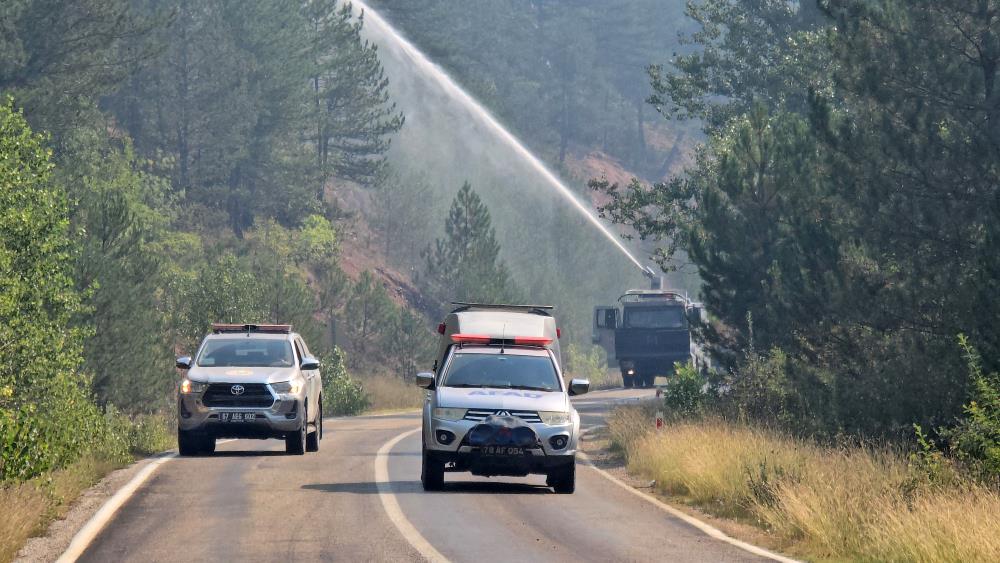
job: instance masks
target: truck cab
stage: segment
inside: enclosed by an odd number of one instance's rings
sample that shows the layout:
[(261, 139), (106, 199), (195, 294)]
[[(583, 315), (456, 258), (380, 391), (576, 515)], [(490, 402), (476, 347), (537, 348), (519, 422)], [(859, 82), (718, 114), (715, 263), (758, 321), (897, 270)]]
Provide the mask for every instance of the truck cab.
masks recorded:
[(605, 348), (610, 367), (620, 367), (623, 383), (626, 388), (636, 386), (651, 387), (656, 377), (673, 375), (675, 362), (685, 363), (692, 360), (694, 351), (691, 340), (690, 321), (700, 317), (701, 305), (692, 302), (679, 292), (660, 289), (630, 290), (620, 297), (618, 306), (600, 306), (595, 308), (593, 322), (593, 342)]

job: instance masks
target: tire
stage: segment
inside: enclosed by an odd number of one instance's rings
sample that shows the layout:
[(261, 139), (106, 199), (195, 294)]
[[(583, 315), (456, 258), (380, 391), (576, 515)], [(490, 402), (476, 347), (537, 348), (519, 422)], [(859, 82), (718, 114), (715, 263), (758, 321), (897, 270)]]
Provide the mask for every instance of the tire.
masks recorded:
[(651, 388), (655, 386), (655, 374), (643, 375), (643, 388)]
[(306, 451), (311, 452), (318, 452), (320, 445), (320, 441), (322, 434), (322, 406), (320, 406), (320, 412), (314, 425), (316, 430), (307, 434), (306, 443)]
[(201, 440), (200, 449), (200, 453), (206, 455), (214, 453), (216, 448), (216, 438), (209, 436), (204, 436)]
[(546, 482), (548, 486), (551, 486), (557, 494), (573, 494), (575, 490), (575, 459), (574, 461), (561, 467), (555, 468), (548, 473)]
[(285, 438), (286, 454), (295, 455), (302, 455), (306, 452), (307, 432), (307, 411), (305, 409), (302, 424), (298, 431), (287, 435)]
[(422, 451), (422, 460), (421, 481), (424, 491), (438, 491), (444, 488), (444, 463), (436, 459), (424, 448)]
[(201, 450), (201, 444), (198, 436), (194, 436), (189, 432), (178, 429), (177, 436), (179, 456), (193, 456), (199, 454)]
[(629, 375), (623, 372), (622, 375), (623, 384), (624, 388), (632, 388), (635, 383), (635, 375)]

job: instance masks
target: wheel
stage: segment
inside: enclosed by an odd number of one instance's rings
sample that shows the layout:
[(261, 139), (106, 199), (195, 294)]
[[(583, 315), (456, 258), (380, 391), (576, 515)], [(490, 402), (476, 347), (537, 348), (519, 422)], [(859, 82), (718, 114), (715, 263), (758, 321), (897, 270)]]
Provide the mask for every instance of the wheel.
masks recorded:
[(575, 460), (570, 463), (552, 470), (548, 473), (546, 482), (548, 486), (551, 486), (557, 494), (572, 494), (575, 490)]
[(633, 375), (629, 375), (623, 371), (622, 374), (623, 386), (626, 388), (631, 388), (634, 386), (635, 376)]
[(444, 463), (436, 459), (425, 449), (422, 450), (422, 460), (421, 481), (424, 491), (437, 491), (442, 489), (444, 484)]
[(643, 387), (648, 388), (654, 387), (655, 383), (655, 374), (647, 374), (643, 376)]
[(178, 429), (177, 436), (178, 448), (180, 456), (190, 456), (197, 455), (200, 450), (198, 437), (193, 435), (189, 432)]
[(311, 452), (315, 452), (319, 450), (320, 442), (322, 435), (322, 406), (320, 406), (320, 411), (314, 426), (315, 426), (315, 431), (308, 433), (306, 441), (306, 451)]
[(302, 455), (306, 452), (307, 430), (307, 409), (303, 414), (303, 420), (301, 426), (298, 431), (288, 434), (285, 438), (286, 453), (293, 455)]
[(204, 436), (201, 440), (200, 449), (200, 453), (205, 454), (214, 454), (216, 447), (216, 438), (209, 436)]

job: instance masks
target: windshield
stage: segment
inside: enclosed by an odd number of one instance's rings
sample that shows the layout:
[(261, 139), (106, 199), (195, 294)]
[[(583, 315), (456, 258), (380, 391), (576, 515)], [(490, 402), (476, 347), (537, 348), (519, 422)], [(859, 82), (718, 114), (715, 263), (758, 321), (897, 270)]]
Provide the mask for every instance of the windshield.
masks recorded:
[(485, 387), (555, 391), (560, 391), (557, 373), (550, 358), (546, 356), (527, 356), (508, 354), (465, 354), (459, 353), (453, 357), (443, 383), (444, 387)]
[(289, 367), (293, 366), (293, 359), (291, 345), (287, 340), (267, 339), (255, 339), (243, 337), (230, 339), (214, 339), (207, 341), (198, 359), (198, 366), (207, 367)]
[(671, 308), (635, 309), (627, 309), (625, 317), (625, 327), (630, 328), (686, 328), (686, 322), (684, 311), (681, 307), (669, 307)]

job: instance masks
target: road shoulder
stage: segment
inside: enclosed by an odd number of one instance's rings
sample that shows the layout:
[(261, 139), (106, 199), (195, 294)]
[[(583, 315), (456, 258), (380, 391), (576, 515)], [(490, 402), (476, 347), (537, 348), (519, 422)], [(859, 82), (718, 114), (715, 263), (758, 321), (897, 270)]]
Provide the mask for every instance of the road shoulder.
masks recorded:
[(627, 471), (624, 457), (619, 453), (611, 450), (606, 427), (596, 427), (589, 430), (582, 436), (580, 450), (586, 463), (620, 485), (628, 488), (655, 503), (666, 505), (664, 509), (678, 512), (697, 522), (696, 527), (704, 526), (707, 534), (713, 535), (711, 528), (734, 541), (734, 545), (745, 544), (751, 549), (759, 549), (770, 553), (772, 559), (780, 561), (796, 561), (781, 554), (782, 544), (775, 538), (754, 525), (712, 515), (684, 503), (683, 499), (660, 494), (655, 490), (653, 482), (636, 477)]
[(123, 468), (115, 470), (108, 474), (97, 483), (80, 493), (64, 516), (52, 522), (43, 535), (30, 538), (20, 550), (15, 558), (15, 562), (47, 562), (57, 560), (66, 550), (75, 536), (110, 499), (148, 465), (156, 460), (156, 457), (148, 457), (133, 463)]

